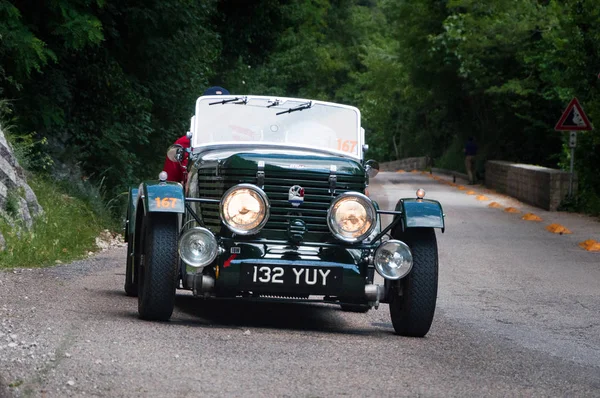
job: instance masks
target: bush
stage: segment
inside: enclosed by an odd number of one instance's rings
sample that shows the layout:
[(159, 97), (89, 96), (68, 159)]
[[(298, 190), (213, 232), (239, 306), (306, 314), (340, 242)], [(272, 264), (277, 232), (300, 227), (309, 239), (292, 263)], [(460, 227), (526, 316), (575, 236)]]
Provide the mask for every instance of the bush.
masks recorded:
[(19, 216), (20, 200), (21, 196), (18, 190), (14, 189), (8, 191), (6, 198), (6, 201), (4, 205), (4, 209), (6, 213), (10, 218), (15, 219)]
[(465, 157), (463, 153), (463, 143), (457, 138), (455, 138), (450, 146), (446, 150), (443, 155), (434, 161), (434, 167), (439, 168), (450, 170), (458, 171), (464, 173), (466, 172), (465, 165)]

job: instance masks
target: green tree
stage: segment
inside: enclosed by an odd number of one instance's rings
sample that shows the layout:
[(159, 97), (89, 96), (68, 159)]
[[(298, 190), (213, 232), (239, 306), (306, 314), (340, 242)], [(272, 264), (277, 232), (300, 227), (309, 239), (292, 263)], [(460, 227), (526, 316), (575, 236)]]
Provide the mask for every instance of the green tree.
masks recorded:
[(165, 149), (172, 140), (186, 131), (193, 109), (194, 100), (208, 83), (220, 48), (219, 39), (211, 23), (217, 1), (192, 2), (181, 0), (144, 2), (104, 0), (16, 1), (0, 0), (0, 14), (4, 17), (0, 23), (1, 44), (0, 87), (5, 97), (13, 99), (18, 130), (37, 134), (48, 138), (57, 158), (70, 164), (78, 163), (86, 174), (116, 192), (128, 184), (158, 172)]

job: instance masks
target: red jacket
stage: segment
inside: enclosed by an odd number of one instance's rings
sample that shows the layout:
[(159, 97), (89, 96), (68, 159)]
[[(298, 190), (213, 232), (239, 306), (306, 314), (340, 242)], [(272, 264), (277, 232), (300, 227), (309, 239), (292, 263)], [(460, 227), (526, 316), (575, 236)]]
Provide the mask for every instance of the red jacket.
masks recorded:
[[(163, 168), (164, 171), (167, 172), (167, 180), (170, 181), (179, 182), (183, 184), (186, 183), (183, 181), (184, 175), (184, 170), (182, 166), (187, 166), (188, 160), (188, 152), (184, 153), (184, 158), (180, 165), (180, 162), (174, 162), (166, 158)], [(187, 136), (183, 136), (176, 140), (174, 144), (180, 144), (184, 149), (190, 148), (191, 144), (190, 140)]]

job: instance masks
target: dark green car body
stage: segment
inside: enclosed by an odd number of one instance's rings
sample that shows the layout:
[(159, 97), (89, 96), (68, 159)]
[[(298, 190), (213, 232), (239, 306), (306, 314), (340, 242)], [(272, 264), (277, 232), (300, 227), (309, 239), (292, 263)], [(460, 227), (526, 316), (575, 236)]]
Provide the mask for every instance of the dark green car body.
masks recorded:
[[(148, 244), (147, 239), (155, 239), (147, 228), (155, 228), (152, 219), (172, 220), (173, 230), (180, 236), (190, 229), (202, 227), (214, 235), (219, 248), (213, 262), (198, 269), (177, 258), (176, 287), (193, 291), (197, 297), (255, 300), (316, 301), (339, 304), (344, 308), (363, 312), (384, 302), (394, 301), (394, 295), (406, 295), (407, 284), (403, 291), (397, 281), (385, 281), (385, 286), (375, 285), (374, 253), (388, 235), (405, 236), (407, 242), (427, 230), (444, 229), (444, 217), (441, 205), (437, 201), (414, 197), (400, 198), (394, 210), (379, 210), (376, 203), (378, 227), (364, 240), (350, 243), (337, 239), (328, 224), (328, 214), (334, 200), (340, 195), (351, 193), (365, 194), (369, 181), (367, 163), (362, 160), (315, 149), (260, 144), (255, 146), (224, 145), (190, 152), (185, 185), (162, 180), (146, 181), (130, 190), (126, 227), (128, 246), (126, 290), (131, 295), (138, 295), (138, 289), (149, 289), (139, 280), (145, 267), (143, 279), (148, 280), (148, 257), (153, 257), (156, 247)], [(258, 233), (247, 235), (236, 234), (223, 223), (221, 209), (224, 193), (240, 184), (248, 184), (261, 190), (268, 197), (269, 218)], [(172, 308), (158, 316), (142, 312), (144, 299), (140, 298), (140, 314), (143, 318), (164, 320), (170, 317)], [(300, 204), (291, 202), (291, 188), (300, 186), (303, 190), (303, 200)], [(380, 226), (380, 214), (393, 215), (394, 222), (387, 226)], [(435, 288), (437, 292), (437, 247), (435, 247)], [(429, 328), (430, 320), (425, 332), (405, 333), (409, 335), (424, 335)], [(170, 262), (177, 248), (171, 248)]]
[[(257, 235), (250, 237), (236, 237), (221, 223), (217, 204), (196, 204), (192, 206), (202, 218), (206, 226), (221, 237), (225, 250), (217, 262), (221, 264), (219, 277), (216, 281), (217, 290), (232, 293), (247, 291), (276, 295), (285, 294), (306, 297), (310, 294), (351, 297), (364, 296), (364, 282), (368, 275), (368, 268), (364, 260), (367, 251), (351, 249), (335, 241), (328, 228), (326, 220), (327, 212), (332, 198), (344, 192), (355, 191), (364, 192), (366, 185), (366, 175), (363, 167), (353, 160), (300, 151), (290, 154), (280, 151), (271, 151), (267, 154), (262, 150), (232, 154), (217, 151), (207, 154), (191, 169), (189, 195), (194, 196), (204, 195), (219, 200), (226, 190), (239, 183), (255, 184), (264, 190), (268, 197), (271, 205), (269, 221)], [(308, 288), (283, 288), (276, 285), (262, 286), (247, 283), (243, 269), (248, 269), (250, 264), (266, 264), (284, 266), (325, 267), (329, 269), (339, 269), (338, 282), (332, 286), (312, 286)], [(305, 188), (304, 204), (294, 208), (288, 201), (288, 191), (294, 184)], [(299, 234), (298, 230), (302, 230), (300, 238), (291, 246), (292, 235)], [(325, 243), (329, 246), (310, 246), (316, 243)], [(335, 176), (335, 184), (330, 183), (330, 176)], [(336, 170), (335, 174), (331, 174), (332, 164)], [(264, 173), (264, 177), (256, 176), (260, 171)], [(259, 171), (259, 162), (265, 162)]]

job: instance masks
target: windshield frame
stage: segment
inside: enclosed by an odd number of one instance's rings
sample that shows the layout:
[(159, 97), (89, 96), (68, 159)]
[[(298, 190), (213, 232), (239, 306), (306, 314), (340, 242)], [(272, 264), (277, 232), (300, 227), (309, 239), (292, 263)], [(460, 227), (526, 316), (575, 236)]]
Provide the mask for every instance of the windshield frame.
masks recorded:
[[(290, 148), (298, 148), (355, 159), (362, 160), (363, 156), (363, 147), (365, 143), (364, 130), (361, 126), (361, 114), (358, 108), (347, 105), (322, 101), (288, 97), (259, 96), (249, 95), (218, 95), (214, 96), (202, 96), (197, 99), (191, 134), (191, 145), (192, 153), (199, 153), (218, 147), (239, 148), (263, 147)], [(328, 107), (347, 110), (349, 115), (353, 115), (354, 120), (352, 130), (356, 139), (356, 153), (293, 142), (256, 141), (230, 140), (204, 142), (199, 140), (197, 134), (205, 128), (202, 124), (204, 114), (212, 107), (243, 107), (251, 101), (263, 101), (271, 105), (264, 107), (272, 110), (276, 117), (284, 119), (290, 115), (300, 116), (311, 122), (310, 113), (313, 107)], [(312, 104), (302, 109), (293, 109), (299, 104)], [(258, 108), (258, 105), (250, 105)]]

